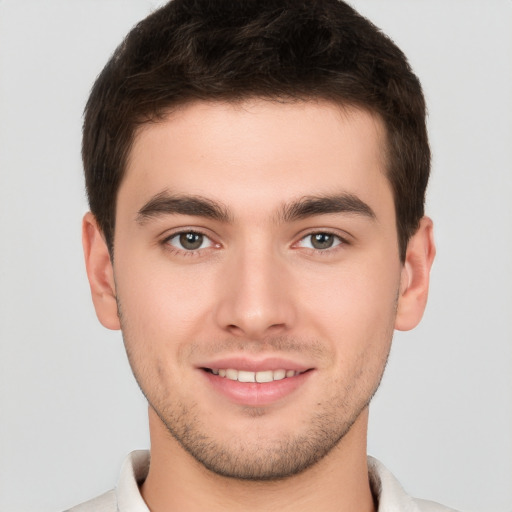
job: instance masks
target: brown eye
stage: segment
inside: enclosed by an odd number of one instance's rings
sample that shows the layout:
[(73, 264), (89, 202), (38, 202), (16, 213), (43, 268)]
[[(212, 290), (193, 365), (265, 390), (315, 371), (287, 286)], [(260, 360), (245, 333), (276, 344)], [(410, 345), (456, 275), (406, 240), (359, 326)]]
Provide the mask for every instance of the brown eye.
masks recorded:
[(209, 247), (213, 244), (212, 243), (209, 238), (204, 235), (200, 233), (189, 231), (191, 232), (185, 232), (179, 233), (175, 235), (168, 239), (167, 243), (178, 249), (186, 251), (192, 251)]
[(179, 237), (180, 244), (184, 249), (191, 250), (195, 250), (201, 247), (203, 240), (203, 235), (196, 233), (182, 233)]
[(311, 245), (316, 249), (327, 249), (333, 246), (334, 242), (334, 236), (330, 234), (326, 233), (318, 233), (311, 235)]
[(345, 242), (340, 237), (331, 233), (325, 232), (315, 232), (317, 233), (312, 233), (306, 236), (300, 241), (299, 246), (310, 249), (319, 250), (327, 250), (335, 247)]

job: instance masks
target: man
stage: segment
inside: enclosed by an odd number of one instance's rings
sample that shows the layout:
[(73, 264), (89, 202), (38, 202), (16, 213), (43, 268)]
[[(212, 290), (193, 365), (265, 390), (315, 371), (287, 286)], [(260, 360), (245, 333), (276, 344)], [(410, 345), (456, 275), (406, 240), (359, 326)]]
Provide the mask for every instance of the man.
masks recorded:
[(151, 455), (137, 451), (125, 462), (117, 489), (71, 510), (225, 510), (420, 511), (449, 510), (442, 506), (408, 497), (388, 471), (365, 453), (369, 403), (379, 384), (389, 352), (393, 330), (410, 330), (420, 321), (427, 299), (429, 273), (435, 252), (431, 223), (422, 210), (430, 163), (422, 89), (400, 50), (370, 23), (338, 0), (307, 2), (275, 0), (234, 2), (174, 0), (134, 27), (97, 79), (87, 105), (84, 125), (83, 158), (91, 212), (84, 217), (83, 236), (86, 265), (97, 315), (106, 328), (121, 329), (132, 370), (149, 404)]

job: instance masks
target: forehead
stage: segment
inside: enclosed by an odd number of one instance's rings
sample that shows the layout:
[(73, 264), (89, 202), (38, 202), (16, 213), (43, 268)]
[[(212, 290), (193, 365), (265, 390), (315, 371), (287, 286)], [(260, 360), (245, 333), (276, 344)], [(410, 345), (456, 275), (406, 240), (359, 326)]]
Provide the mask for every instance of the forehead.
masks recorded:
[(348, 192), (360, 196), (376, 205), (383, 202), (388, 203), (391, 196), (390, 186), (385, 174), (385, 130), (380, 118), (364, 110), (348, 107), (344, 108), (326, 101), (277, 102), (258, 99), (236, 103), (210, 102), (198, 102), (186, 105), (172, 112), (163, 121), (144, 125), (136, 135), (119, 195), (119, 202), (130, 201), (136, 207), (155, 195), (165, 191), (175, 194), (194, 194), (228, 204), (235, 210), (248, 211), (248, 206), (260, 204), (268, 209), (291, 200), (306, 196)]

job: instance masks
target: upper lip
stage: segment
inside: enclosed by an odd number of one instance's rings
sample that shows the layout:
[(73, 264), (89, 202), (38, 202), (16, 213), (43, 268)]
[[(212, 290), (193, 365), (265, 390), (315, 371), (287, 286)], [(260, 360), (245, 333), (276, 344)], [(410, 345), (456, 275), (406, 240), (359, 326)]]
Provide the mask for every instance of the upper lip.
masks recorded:
[(246, 356), (235, 356), (233, 357), (227, 357), (204, 362), (198, 365), (198, 368), (219, 369), (234, 369), (255, 372), (269, 370), (279, 370), (277, 369), (293, 370), (297, 372), (303, 372), (313, 367), (306, 364), (299, 363), (290, 359), (278, 357), (267, 357), (260, 359), (253, 358)]

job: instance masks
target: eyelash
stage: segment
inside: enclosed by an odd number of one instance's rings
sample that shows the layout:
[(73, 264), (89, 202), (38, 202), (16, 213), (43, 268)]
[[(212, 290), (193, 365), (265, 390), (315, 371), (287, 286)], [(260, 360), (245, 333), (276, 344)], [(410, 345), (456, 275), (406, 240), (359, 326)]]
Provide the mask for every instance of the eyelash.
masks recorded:
[(323, 249), (319, 249), (314, 247), (302, 247), (305, 249), (316, 254), (324, 256), (331, 255), (336, 251), (341, 249), (344, 246), (350, 245), (347, 239), (341, 236), (337, 233), (327, 230), (320, 230), (316, 231), (313, 231), (301, 237), (299, 241), (294, 244), (294, 246), (300, 246), (300, 244), (309, 238), (320, 235), (326, 235), (334, 238), (338, 242), (334, 245)]
[[(215, 243), (210, 236), (199, 230), (191, 229), (187, 230), (183, 230), (175, 232), (168, 236), (163, 239), (161, 243), (165, 248), (173, 254), (178, 254), (186, 257), (199, 256), (201, 252), (216, 246), (218, 247), (221, 245)], [(200, 247), (196, 249), (189, 249), (181, 248), (174, 246), (170, 243), (170, 241), (183, 235), (197, 235), (205, 238), (203, 239), (207, 241), (211, 244), (207, 247)]]
[[(162, 240), (161, 244), (169, 251), (174, 254), (178, 254), (186, 257), (199, 256), (203, 251), (221, 246), (212, 240), (210, 236), (199, 230), (191, 229), (189, 230), (183, 230), (173, 233)], [(342, 248), (339, 246), (346, 246), (351, 244), (346, 239), (338, 234), (328, 230), (320, 230), (308, 233), (301, 237), (298, 242), (293, 244), (294, 248), (300, 247), (304, 241), (313, 236), (324, 235), (331, 237), (337, 241), (335, 245), (321, 249), (313, 247), (302, 247), (310, 252), (324, 256), (329, 255)], [(205, 240), (209, 242), (208, 248), (199, 246), (197, 249), (189, 249), (177, 247), (171, 244), (171, 240), (175, 239), (183, 235), (197, 235), (203, 237), (202, 246)]]

